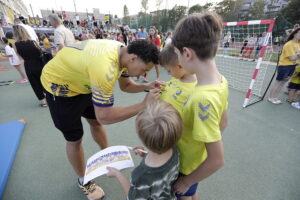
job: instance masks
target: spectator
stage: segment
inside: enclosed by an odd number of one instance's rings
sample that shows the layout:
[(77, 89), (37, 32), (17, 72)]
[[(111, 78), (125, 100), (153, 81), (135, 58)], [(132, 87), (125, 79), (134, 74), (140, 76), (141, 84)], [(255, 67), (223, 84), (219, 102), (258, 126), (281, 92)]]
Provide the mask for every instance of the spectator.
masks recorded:
[(44, 33), (41, 33), (40, 36), (41, 39), (43, 44), (43, 47), (46, 52), (51, 54), (51, 45), (48, 39)]
[(257, 46), (254, 54), (254, 58), (253, 61), (255, 61), (255, 60), (258, 56), (261, 50), (265, 40), (266, 33), (265, 32), (262, 34), (260, 34), (257, 42)]
[(29, 81), (36, 95), (40, 102), (40, 106), (42, 107), (46, 107), (47, 106), (43, 89), (40, 78), (43, 67), (43, 62), (41, 58), (41, 53), (42, 53), (38, 44), (34, 39), (33, 41), (26, 29), (21, 25), (14, 25), (13, 28), (13, 33), (15, 40), (16, 38), (15, 46), (18, 54), (22, 57), (24, 61), (25, 71)]
[(280, 104), (283, 102), (282, 101), (278, 99), (278, 97), (282, 88), (285, 83), (291, 76), (294, 72), (296, 65), (299, 64), (300, 52), (299, 54), (300, 49), (299, 45), (300, 37), (300, 28), (294, 30), (289, 36), (286, 43), (284, 45), (282, 50), (282, 54), (280, 56), (278, 69), (277, 67), (277, 74), (276, 81), (273, 85), (270, 92), (270, 97), (269, 95), (268, 101), (274, 104)]
[(167, 37), (165, 41), (164, 46), (167, 46), (171, 44), (172, 42), (172, 32), (168, 32), (167, 35)]
[(52, 26), (55, 28), (54, 33), (54, 42), (57, 48), (57, 51), (61, 50), (63, 47), (71, 44), (75, 42), (75, 39), (73, 33), (68, 29), (61, 24), (61, 19), (56, 14), (52, 14), (50, 15), (49, 16), (49, 20)]
[(24, 27), (29, 35), (31, 40), (34, 40), (38, 42), (38, 40), (39, 42), (38, 37), (33, 28), (27, 25), (23, 24), (23, 22), (18, 18), (17, 17), (14, 21), (15, 26), (16, 25), (20, 25)]
[(146, 33), (144, 30), (144, 26), (141, 26), (140, 29), (141, 29), (137, 34), (137, 39), (147, 39), (148, 37), (147, 31)]
[(228, 50), (227, 49), (229, 48), (231, 40), (231, 33), (232, 32), (228, 31), (224, 38), (223, 43), (223, 49), (224, 47), (223, 55), (226, 56), (228, 55)]

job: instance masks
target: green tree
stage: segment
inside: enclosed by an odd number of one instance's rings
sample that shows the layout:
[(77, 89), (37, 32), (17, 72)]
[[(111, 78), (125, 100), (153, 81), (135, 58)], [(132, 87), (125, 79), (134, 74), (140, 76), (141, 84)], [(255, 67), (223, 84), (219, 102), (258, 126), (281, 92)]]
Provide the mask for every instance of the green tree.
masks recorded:
[(163, 0), (156, 0), (156, 7), (157, 9), (155, 14), (153, 15), (152, 16), (152, 25), (154, 26), (159, 30), (161, 30), (161, 27), (159, 23), (160, 21), (161, 14), (162, 14), (160, 10), (160, 7)]
[(144, 13), (147, 13), (148, 9), (148, 0), (141, 0), (142, 8), (144, 9)]
[(298, 0), (291, 0), (287, 6), (287, 7), (282, 10), (281, 12), (284, 17), (290, 22), (294, 24), (299, 23), (300, 23), (300, 1)]
[(264, 13), (265, 1), (263, 0), (259, 0), (255, 1), (248, 15), (250, 21), (251, 20), (264, 19), (266, 17)]
[(220, 2), (216, 4), (216, 5), (214, 8), (217, 13), (222, 16), (223, 20), (226, 21), (237, 21), (238, 17), (238, 11), (241, 6), (242, 6), (243, 2), (243, 0), (224, 0)]
[(123, 24), (130, 25), (130, 20), (128, 8), (126, 4), (125, 4), (123, 8)]
[(186, 6), (179, 6), (175, 5), (169, 12), (168, 15), (169, 13), (169, 25), (171, 29), (174, 29), (178, 21), (185, 16), (185, 15), (187, 8)]
[(207, 2), (203, 7), (204, 10), (213, 10), (214, 8), (214, 4), (212, 3)]
[(169, 16), (168, 18), (169, 14), (168, 16), (169, 13), (167, 9), (165, 9), (161, 11), (161, 15), (159, 21), (159, 25), (160, 29), (159, 30), (163, 32), (165, 32), (169, 30)]
[(195, 5), (193, 5), (193, 6), (189, 8), (188, 13), (188, 14), (197, 13), (198, 13), (204, 10), (204, 7), (200, 6), (202, 5), (197, 4)]

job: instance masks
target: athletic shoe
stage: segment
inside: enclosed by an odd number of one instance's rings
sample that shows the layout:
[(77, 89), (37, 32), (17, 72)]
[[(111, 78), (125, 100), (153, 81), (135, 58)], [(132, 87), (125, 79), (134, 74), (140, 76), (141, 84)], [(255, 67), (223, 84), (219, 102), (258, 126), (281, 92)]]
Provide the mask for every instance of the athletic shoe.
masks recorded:
[(29, 81), (27, 79), (24, 79), (20, 80), (17, 82), (22, 84), (23, 83), (27, 83)]
[(268, 98), (268, 101), (272, 103), (273, 104), (277, 104), (275, 105), (279, 104), (282, 104), (282, 101), (276, 98)]
[(300, 109), (300, 102), (295, 102), (291, 104), (292, 106), (293, 107), (297, 109)]
[(87, 184), (83, 185), (79, 182), (79, 178), (78, 180), (78, 185), (79, 187), (84, 193), (89, 200), (100, 200), (104, 198), (105, 194), (101, 187), (100, 187), (93, 181), (89, 181)]

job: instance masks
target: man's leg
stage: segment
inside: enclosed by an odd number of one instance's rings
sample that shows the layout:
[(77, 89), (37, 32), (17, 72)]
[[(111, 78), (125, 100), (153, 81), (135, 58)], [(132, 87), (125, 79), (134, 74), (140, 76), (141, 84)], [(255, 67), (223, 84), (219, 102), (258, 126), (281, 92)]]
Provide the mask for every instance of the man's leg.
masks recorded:
[(84, 177), (85, 171), (85, 164), (83, 148), (81, 144), (82, 139), (79, 140), (74, 142), (68, 141), (66, 143), (66, 148), (67, 156), (74, 170), (79, 177)]
[(106, 133), (106, 131), (103, 125), (102, 125), (95, 119), (87, 119), (86, 117), (86, 119), (90, 126), (90, 128), (93, 138), (97, 144), (98, 144), (101, 149), (104, 149), (108, 147), (108, 141)]

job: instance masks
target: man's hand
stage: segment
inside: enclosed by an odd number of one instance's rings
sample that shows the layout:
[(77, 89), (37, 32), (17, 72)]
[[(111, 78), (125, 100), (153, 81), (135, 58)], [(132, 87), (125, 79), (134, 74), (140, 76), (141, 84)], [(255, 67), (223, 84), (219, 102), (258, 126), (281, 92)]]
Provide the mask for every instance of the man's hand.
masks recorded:
[(166, 82), (156, 80), (148, 84), (147, 85), (147, 89), (149, 90), (157, 88), (159, 89), (166, 84), (164, 83)]
[(182, 176), (180, 177), (179, 177), (175, 183), (173, 185), (173, 191), (177, 194), (184, 194), (188, 191), (192, 184), (189, 184), (187, 180), (186, 181), (187, 176)]
[(117, 169), (112, 167), (108, 167), (106, 168), (108, 171), (107, 175), (106, 173), (107, 177), (111, 177), (109, 178), (113, 177), (117, 177), (119, 173), (122, 173)]
[(159, 93), (160, 89), (156, 88), (155, 89), (151, 89), (147, 95), (146, 95), (144, 99), (143, 104), (146, 105), (154, 101), (159, 99)]

